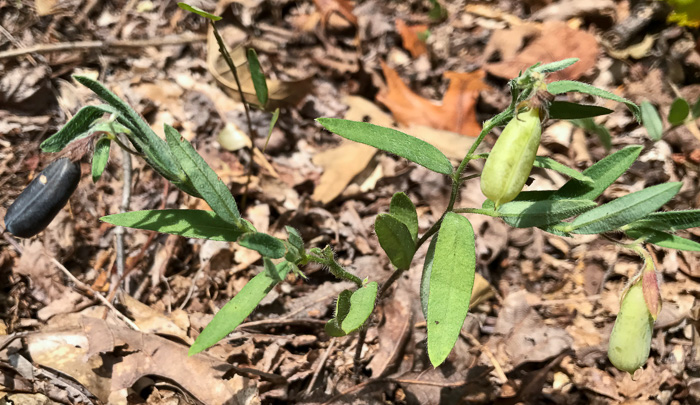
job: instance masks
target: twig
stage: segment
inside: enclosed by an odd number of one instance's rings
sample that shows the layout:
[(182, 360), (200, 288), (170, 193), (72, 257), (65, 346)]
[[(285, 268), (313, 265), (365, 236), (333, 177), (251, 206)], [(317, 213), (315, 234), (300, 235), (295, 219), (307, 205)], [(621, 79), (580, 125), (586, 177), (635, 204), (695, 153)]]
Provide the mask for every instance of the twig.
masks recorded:
[(500, 384), (506, 384), (508, 381), (508, 379), (502, 368), (500, 364), (493, 354), (489, 348), (481, 344), (477, 338), (471, 334), (465, 332), (461, 332), (460, 335), (467, 340), (474, 346), (485, 354), (491, 363), (493, 367), (496, 374), (500, 380)]
[(192, 281), (192, 283), (184, 300), (179, 307), (180, 310), (184, 310), (185, 307), (191, 298), (196, 288), (196, 282), (204, 270), (209, 268), (211, 261), (207, 259), (207, 262), (198, 269)]
[(362, 349), (364, 345), (367, 333), (368, 328), (362, 328), (358, 336), (358, 340), (353, 361), (354, 369), (354, 377), (356, 381), (359, 381), (360, 373), (360, 362), (362, 353)]
[(332, 351), (337, 339), (333, 337), (330, 342), (328, 347), (322, 356), (310, 382), (305, 392), (307, 396), (311, 394), (312, 389), (315, 384), (318, 377), (321, 371), (324, 367), (327, 360), (329, 356)]
[[(44, 253), (60, 271), (74, 283), (76, 287), (88, 295), (88, 297), (94, 296), (96, 298), (103, 304), (113, 311), (115, 315), (133, 329), (138, 331), (140, 330), (136, 324), (116, 309), (106, 298), (78, 279), (62, 264), (56, 259), (46, 252)], [(3, 232), (3, 236), (22, 256), (23, 250), (15, 240), (11, 236)]]
[[(129, 210), (131, 193), (132, 171), (132, 165), (131, 154), (127, 151), (122, 149), (123, 184), (122, 193), (122, 199), (119, 212), (124, 213)], [(125, 263), (124, 236), (125, 228), (121, 226), (115, 227), (116, 258), (117, 276), (119, 281), (115, 287), (116, 289), (120, 288), (125, 276)], [(118, 135), (119, 137), (123, 137), (123, 135)]]
[(196, 42), (200, 42), (206, 40), (206, 35), (193, 35), (189, 34), (180, 36), (172, 36), (161, 38), (157, 38), (142, 40), (122, 40), (84, 41), (70, 42), (51, 44), (42, 44), (20, 49), (13, 49), (6, 51), (0, 53), (0, 60), (10, 58), (26, 55), (34, 53), (41, 54), (53, 52), (82, 50), (99, 49), (103, 52), (118, 48), (141, 48), (149, 46), (157, 46), (178, 45)]

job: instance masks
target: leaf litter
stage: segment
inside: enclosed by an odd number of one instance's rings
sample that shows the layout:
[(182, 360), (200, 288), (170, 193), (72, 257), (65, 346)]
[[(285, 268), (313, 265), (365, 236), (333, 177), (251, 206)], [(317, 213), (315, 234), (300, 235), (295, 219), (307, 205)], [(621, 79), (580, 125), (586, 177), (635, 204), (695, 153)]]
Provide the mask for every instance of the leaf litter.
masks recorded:
[[(348, 285), (336, 282), (324, 269), (307, 265), (308, 282), (290, 277), (229, 337), (205, 353), (187, 358), (187, 347), (216, 312), (259, 270), (258, 256), (247, 251), (128, 229), (125, 239), (130, 270), (116, 305), (140, 330), (132, 330), (52, 266), (49, 255), (64, 263), (76, 278), (105, 294), (119, 282), (114, 269), (113, 229), (97, 218), (118, 212), (121, 201), (122, 157), (113, 152), (104, 177), (96, 185), (84, 179), (70, 204), (45, 233), (23, 244), (23, 256), (4, 243), (0, 252), (0, 332), (1, 394), (18, 403), (126, 403), (135, 397), (142, 403), (482, 403), (504, 402), (609, 403), (620, 401), (683, 403), (698, 395), (700, 385), (691, 377), (698, 366), (698, 254), (657, 249), (664, 301), (647, 366), (633, 378), (615, 371), (606, 360), (607, 337), (619, 305), (619, 293), (640, 263), (596, 237), (554, 238), (536, 230), (512, 230), (493, 218), (470, 217), (476, 233), (479, 280), (459, 341), (443, 367), (433, 370), (426, 358), (425, 331), (416, 286), (421, 270), (415, 263), (389, 299), (380, 302), (360, 347), (358, 333), (331, 341), (322, 327), (333, 315), (334, 297)], [(284, 107), (265, 156), (255, 154), (246, 214), (261, 228), (282, 236), (285, 224), (297, 228), (311, 247), (331, 243), (339, 259), (360, 275), (382, 283), (392, 271), (371, 229), (375, 215), (384, 212), (394, 191), (407, 191), (418, 207), (421, 234), (434, 223), (447, 203), (445, 179), (363, 145), (347, 144), (321, 130), (312, 120), (320, 116), (341, 117), (398, 128), (437, 145), (448, 158), (459, 162), (486, 119), (509, 103), (505, 81), (527, 65), (575, 56), (582, 60), (559, 77), (601, 84), (636, 102), (648, 100), (665, 112), (679, 93), (695, 101), (699, 68), (696, 33), (656, 17), (654, 34), (630, 29), (639, 10), (625, 3), (553, 1), (524, 7), (518, 1), (474, 6), (442, 1), (449, 18), (430, 20), (430, 1), (386, 2), (309, 1), (200, 3), (201, 7), (224, 15), (222, 30), (243, 72), (246, 63), (239, 53), (248, 46), (256, 48), (266, 73), (273, 106)], [(165, 122), (179, 127), (239, 199), (243, 194), (249, 150), (228, 151), (215, 138), (228, 123), (247, 132), (237, 89), (213, 48), (206, 22), (167, 3), (132, 2), (117, 11), (87, 3), (37, 2), (40, 21), (29, 8), (1, 5), (7, 41), (0, 43), (0, 52), (24, 46), (91, 40), (158, 38), (199, 34), (199, 41), (134, 48), (79, 49), (0, 58), (0, 127), (0, 183), (3, 187), (2, 212), (49, 159), (38, 152), (38, 144), (85, 104), (97, 102), (71, 80), (70, 74), (90, 74), (130, 101), (157, 131)], [(605, 200), (664, 181), (684, 181), (682, 193), (668, 208), (697, 208), (698, 141), (684, 126), (667, 130), (656, 148), (621, 109), (606, 119), (614, 151), (629, 144), (645, 144), (655, 152), (639, 162), (604, 196)], [(585, 168), (608, 154), (599, 138), (577, 127), (545, 128), (539, 154)], [(139, 159), (133, 159), (136, 175), (132, 195), (132, 209), (207, 207), (171, 189)], [(251, 145), (263, 148), (269, 112), (253, 109)], [(532, 190), (558, 187), (563, 180), (543, 170), (534, 170)], [(460, 199), (467, 205), (481, 205), (478, 181), (471, 180)], [(252, 82), (244, 74), (243, 89), (254, 103)], [(611, 33), (624, 42), (603, 41)], [(82, 22), (70, 29), (67, 18)]]

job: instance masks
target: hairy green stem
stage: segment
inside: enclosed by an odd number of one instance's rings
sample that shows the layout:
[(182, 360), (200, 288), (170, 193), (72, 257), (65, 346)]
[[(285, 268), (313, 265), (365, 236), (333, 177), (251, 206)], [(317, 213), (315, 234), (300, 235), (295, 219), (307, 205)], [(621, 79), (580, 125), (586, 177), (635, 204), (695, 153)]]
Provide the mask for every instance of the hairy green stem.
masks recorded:
[(363, 283), (361, 279), (342, 268), (333, 258), (324, 257), (320, 257), (313, 255), (308, 255), (307, 257), (310, 262), (312, 262), (327, 266), (330, 272), (337, 278), (354, 282), (358, 287), (362, 287)]

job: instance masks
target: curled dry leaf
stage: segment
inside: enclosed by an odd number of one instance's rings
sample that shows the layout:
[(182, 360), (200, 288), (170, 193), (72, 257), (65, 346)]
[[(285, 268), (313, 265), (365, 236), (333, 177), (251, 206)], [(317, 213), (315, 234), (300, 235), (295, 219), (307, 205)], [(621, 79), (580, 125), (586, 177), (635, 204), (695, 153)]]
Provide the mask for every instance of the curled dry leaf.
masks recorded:
[(410, 52), (412, 57), (415, 58), (428, 53), (425, 41), (418, 35), (425, 34), (428, 30), (428, 26), (424, 24), (414, 25), (407, 25), (402, 19), (397, 18), (395, 22), (397, 30), (402, 39), (403, 47)]

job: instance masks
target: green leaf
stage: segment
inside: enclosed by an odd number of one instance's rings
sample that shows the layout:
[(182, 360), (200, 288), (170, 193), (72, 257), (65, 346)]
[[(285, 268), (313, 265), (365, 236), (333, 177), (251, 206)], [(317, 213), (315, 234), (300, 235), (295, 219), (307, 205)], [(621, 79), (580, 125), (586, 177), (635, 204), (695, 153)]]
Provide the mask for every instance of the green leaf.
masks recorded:
[(615, 230), (636, 220), (658, 209), (676, 195), (681, 186), (680, 182), (656, 185), (624, 196), (582, 214), (573, 221), (566, 230), (578, 234), (596, 234)]
[(256, 95), (261, 106), (264, 108), (268, 100), (268, 89), (265, 76), (263, 72), (256, 52), (253, 48), (249, 48), (247, 52), (247, 58), (250, 72)]
[(362, 327), (373, 311), (378, 289), (378, 284), (375, 282), (371, 282), (366, 285), (353, 292), (350, 301), (350, 307), (348, 312), (340, 324), (343, 331), (348, 334)]
[(130, 140), (144, 156), (145, 160), (164, 177), (188, 193), (187, 185), (181, 186), (187, 178), (176, 162), (174, 157), (163, 140), (155, 134), (148, 124), (126, 103), (100, 83), (87, 77), (81, 76), (72, 76), (75, 80), (90, 89), (113, 108), (119, 122), (124, 125), (132, 131), (128, 136)]
[(691, 113), (693, 119), (696, 119), (700, 117), (700, 98), (698, 98), (698, 99), (694, 105), (693, 105)]
[(236, 226), (240, 225), (240, 214), (235, 201), (228, 188), (186, 139), (182, 138), (178, 132), (173, 128), (166, 124), (165, 131), (167, 142), (173, 154), (178, 160), (180, 166), (196, 191), (209, 205), (219, 216), (227, 222)]
[(278, 284), (278, 280), (283, 280), (291, 269), (290, 263), (284, 261), (276, 265), (277, 277), (271, 277), (267, 271), (262, 271), (252, 279), (217, 313), (209, 324), (205, 328), (190, 348), (188, 353), (190, 356), (198, 353), (212, 346), (225, 337), (236, 328), (239, 324), (245, 320), (265, 296), (271, 291), (274, 286)]
[(690, 112), (690, 107), (688, 103), (685, 99), (681, 98), (676, 98), (673, 102), (670, 109), (668, 117), (668, 121), (673, 125), (679, 125), (684, 123)]
[(317, 121), (328, 130), (347, 139), (372, 146), (383, 151), (389, 152), (409, 160), (436, 172), (448, 175), (452, 173), (453, 168), (448, 158), (434, 146), (424, 141), (394, 129), (374, 125), (369, 123), (330, 118), (318, 118)]
[(108, 137), (103, 137), (97, 141), (93, 155), (92, 160), (92, 178), (93, 182), (97, 182), (100, 178), (106, 167), (109, 157), (110, 151), (111, 141)]
[(414, 241), (417, 241), (418, 225), (418, 219), (415, 206), (408, 196), (402, 192), (397, 192), (392, 197), (390, 205), (390, 215), (392, 216), (404, 224), (408, 229)]
[(447, 18), (448, 14), (447, 10), (436, 0), (430, 0), (431, 8), (428, 14), (429, 19), (435, 22), (444, 20)]
[(218, 21), (222, 19), (222, 17), (214, 15), (198, 8), (183, 2), (179, 2), (178, 5), (180, 8), (186, 11), (192, 12), (199, 15), (212, 21)]
[(597, 206), (597, 204), (590, 200), (565, 200), (526, 201), (512, 201), (502, 205), (496, 210), (501, 218), (509, 225), (516, 228), (538, 227), (545, 226), (582, 213), (587, 211)]
[(276, 108), (272, 116), (269, 126), (269, 128), (265, 144), (263, 148), (264, 153), (271, 137), (272, 132), (277, 121), (279, 117), (280, 112), (280, 108)]
[(435, 368), (444, 362), (457, 340), (468, 311), (475, 275), (475, 243), (473, 230), (471, 224), (465, 217), (449, 211), (444, 217), (438, 233), (434, 257), (430, 273), (428, 305), (427, 330), (428, 357)]
[(290, 226), (284, 226), (288, 234), (287, 244), (287, 253), (284, 258), (291, 263), (297, 263), (301, 260), (303, 260), (306, 254), (303, 240), (299, 232), (294, 228)]
[(348, 290), (343, 290), (339, 295), (336, 301), (335, 316), (325, 324), (325, 329), (326, 333), (333, 337), (341, 337), (347, 334), (342, 328), (342, 322), (350, 311), (351, 303), (352, 291)]
[(632, 165), (642, 151), (643, 146), (628, 146), (604, 158), (587, 169), (582, 173), (593, 180), (593, 184), (588, 183), (573, 179), (569, 181), (551, 196), (552, 199), (585, 199), (594, 200)]
[(563, 70), (579, 61), (579, 58), (569, 58), (566, 59), (550, 63), (539, 66), (532, 69), (533, 71), (541, 73), (550, 73), (559, 71)]
[(105, 216), (99, 219), (114, 225), (161, 232), (191, 238), (209, 239), (217, 241), (226, 241), (235, 242), (245, 231), (229, 224), (212, 211), (196, 210), (186, 210), (170, 209), (168, 210), (155, 210), (135, 211)]
[(657, 141), (661, 139), (663, 134), (663, 128), (661, 118), (658, 113), (655, 107), (648, 101), (644, 101), (640, 104), (641, 110), (641, 114), (642, 122), (648, 134), (651, 139)]
[(393, 264), (399, 269), (409, 269), (415, 250), (415, 242), (407, 226), (398, 219), (390, 214), (379, 214), (375, 221), (375, 231), (380, 244)]
[(569, 177), (586, 183), (593, 183), (592, 179), (584, 174), (548, 157), (538, 156), (535, 159), (533, 166), (552, 170), (556, 171)]
[(71, 142), (75, 140), (89, 135), (89, 129), (94, 122), (105, 114), (109, 113), (110, 109), (103, 106), (94, 106), (90, 105), (82, 108), (55, 134), (43, 141), (40, 146), (43, 152), (50, 153), (60, 152), (64, 148)]
[[(540, 201), (552, 199), (552, 195), (554, 194), (555, 190), (529, 190), (520, 192), (513, 201)], [(483, 209), (491, 210), (495, 212), (495, 204), (492, 200), (486, 199), (482, 205)]]
[(675, 235), (651, 229), (638, 228), (640, 229), (626, 230), (625, 232), (631, 239), (644, 239), (646, 243), (651, 243), (658, 246), (671, 249), (690, 251), (696, 251), (700, 252), (700, 243)]
[(426, 253), (421, 280), (420, 289), (421, 306), (424, 317), (427, 322), (428, 316), (428, 307), (430, 288), (430, 281), (435, 251), (435, 246), (437, 241), (436, 237), (432, 238)]
[(547, 90), (554, 95), (570, 92), (576, 92), (583, 93), (623, 103), (631, 110), (637, 120), (640, 121), (640, 111), (638, 106), (631, 101), (602, 89), (597, 88), (591, 85), (580, 82), (567, 80), (565, 81), (558, 81), (552, 82), (547, 85)]
[(654, 212), (633, 223), (629, 224), (629, 228), (648, 228), (662, 231), (669, 230), (674, 231), (697, 227), (700, 227), (700, 210), (684, 210), (682, 211), (676, 211)]
[(286, 248), (284, 242), (281, 240), (265, 233), (257, 232), (250, 232), (242, 235), (238, 240), (239, 244), (244, 247), (259, 252), (262, 256), (275, 259), (282, 258), (286, 253)]
[(614, 111), (603, 107), (592, 105), (586, 105), (562, 101), (555, 101), (551, 103), (549, 111), (549, 117), (555, 119), (573, 119), (588, 118), (612, 113)]
[(607, 152), (612, 148), (611, 140), (611, 135), (607, 128), (603, 125), (597, 124), (593, 119), (589, 118), (584, 118), (580, 119), (573, 119), (569, 121), (579, 127), (583, 129), (587, 132), (596, 134), (605, 148)]

